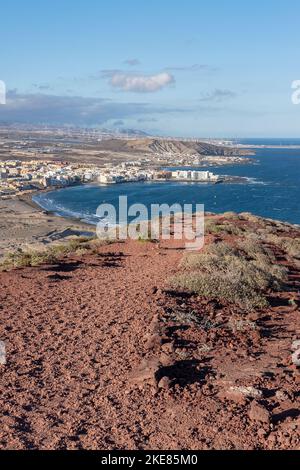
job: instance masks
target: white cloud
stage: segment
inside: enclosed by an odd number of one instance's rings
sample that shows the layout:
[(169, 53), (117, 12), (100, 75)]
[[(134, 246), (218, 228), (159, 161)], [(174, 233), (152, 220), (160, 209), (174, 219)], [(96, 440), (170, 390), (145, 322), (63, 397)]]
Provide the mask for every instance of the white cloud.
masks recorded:
[(115, 72), (110, 75), (109, 82), (111, 86), (120, 90), (128, 92), (147, 93), (154, 92), (158, 91), (171, 84), (175, 83), (175, 79), (170, 73), (164, 72), (154, 75), (147, 75), (133, 74), (121, 72)]

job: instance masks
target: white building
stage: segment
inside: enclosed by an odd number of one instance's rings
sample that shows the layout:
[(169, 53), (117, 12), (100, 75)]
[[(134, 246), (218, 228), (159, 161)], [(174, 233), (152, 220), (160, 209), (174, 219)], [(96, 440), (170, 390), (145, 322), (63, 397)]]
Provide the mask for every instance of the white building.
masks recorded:
[(172, 178), (181, 180), (194, 181), (216, 181), (220, 178), (219, 177), (218, 175), (214, 175), (213, 173), (208, 171), (188, 170), (175, 170), (177, 171), (172, 171)]

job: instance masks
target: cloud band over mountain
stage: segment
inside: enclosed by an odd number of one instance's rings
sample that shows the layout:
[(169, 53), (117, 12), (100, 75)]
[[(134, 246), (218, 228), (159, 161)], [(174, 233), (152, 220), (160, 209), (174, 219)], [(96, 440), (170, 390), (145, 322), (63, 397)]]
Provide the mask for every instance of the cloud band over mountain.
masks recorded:
[(40, 93), (33, 93), (29, 94), (21, 93), (15, 90), (12, 90), (7, 93), (7, 98), (6, 105), (0, 105), (0, 122), (7, 122), (65, 124), (84, 125), (100, 125), (110, 120), (126, 119), (133, 117), (139, 118), (155, 114), (161, 114), (173, 112), (184, 112), (186, 109), (173, 108), (155, 105), (145, 102), (141, 103), (129, 102), (125, 103), (99, 98), (75, 96), (62, 96)]

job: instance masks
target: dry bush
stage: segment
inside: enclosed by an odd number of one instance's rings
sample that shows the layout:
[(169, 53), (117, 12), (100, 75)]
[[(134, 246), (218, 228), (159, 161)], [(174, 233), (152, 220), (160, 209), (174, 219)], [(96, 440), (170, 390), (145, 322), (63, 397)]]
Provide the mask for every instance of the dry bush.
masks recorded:
[(300, 259), (300, 238), (293, 238), (295, 239), (289, 238), (283, 238), (282, 241), (281, 246), (286, 252), (289, 256), (296, 259)]
[(251, 240), (256, 242), (257, 243), (262, 243), (264, 240), (263, 234), (261, 233), (260, 229), (256, 230), (256, 232), (253, 232), (251, 228), (251, 231), (246, 230), (244, 234), (243, 233), (243, 238), (246, 240)]
[(265, 308), (268, 304), (264, 296), (245, 283), (237, 276), (232, 271), (228, 270), (225, 274), (218, 271), (213, 274), (205, 272), (192, 272), (180, 274), (172, 279), (171, 282), (174, 287), (197, 293), (202, 296), (211, 299), (216, 299), (220, 301), (225, 300), (238, 305), (243, 309), (247, 311), (256, 308)]
[(243, 331), (247, 331), (249, 329), (256, 330), (257, 328), (257, 326), (255, 322), (250, 320), (238, 319), (231, 319), (228, 323), (228, 325), (233, 332)]
[(209, 245), (202, 253), (186, 255), (180, 265), (185, 271), (171, 280), (173, 286), (195, 292), (205, 297), (232, 302), (247, 310), (254, 308), (261, 308), (266, 306), (265, 292), (270, 288), (279, 289), (283, 287), (287, 279), (287, 272), (285, 268), (272, 264), (273, 259), (270, 253), (265, 248), (257, 246), (253, 243), (248, 241), (249, 244), (242, 244), (242, 249), (233, 247), (223, 242)]
[(31, 267), (38, 266), (44, 264), (52, 264), (58, 261), (56, 257), (55, 257), (53, 253), (46, 251), (25, 251), (19, 250), (14, 253), (9, 253), (4, 259), (1, 265), (1, 270), (5, 270), (15, 268), (27, 267)]
[(223, 215), (224, 219), (236, 220), (240, 220), (239, 214), (236, 214), (238, 213), (231, 211), (227, 211), (229, 212), (224, 212)]
[(56, 264), (62, 257), (73, 253), (79, 255), (87, 253), (94, 253), (98, 252), (98, 248), (102, 246), (114, 242), (107, 240), (101, 240), (96, 238), (78, 237), (68, 241), (67, 243), (61, 244), (53, 244), (41, 251), (35, 250), (34, 249), (25, 251), (20, 249), (13, 253), (10, 253), (6, 255), (0, 266), (0, 270), (8, 270), (14, 268), (39, 266), (45, 264)]
[(221, 242), (208, 245), (201, 253), (195, 253), (186, 255), (182, 260), (180, 264), (181, 268), (200, 269), (204, 269), (208, 270), (214, 268), (217, 263), (220, 266), (227, 266), (228, 262), (227, 259), (238, 254), (238, 252), (235, 248), (230, 246), (227, 243)]
[(268, 244), (274, 245), (280, 247), (282, 243), (282, 236), (280, 236), (276, 234), (263, 234), (263, 241)]
[(250, 259), (258, 260), (264, 257), (268, 258), (269, 262), (275, 262), (276, 258), (273, 251), (269, 248), (265, 246), (261, 243), (257, 243), (257, 239), (253, 239), (247, 238), (249, 239), (238, 241), (237, 246), (240, 252)]
[(280, 236), (273, 234), (275, 235), (268, 234), (264, 239), (265, 242), (277, 246), (283, 250), (292, 258), (297, 259), (295, 260), (300, 259), (300, 237), (293, 238)]
[(208, 234), (216, 234), (214, 235), (223, 234), (233, 235), (237, 236), (243, 233), (243, 230), (235, 225), (234, 223), (231, 223), (227, 221), (221, 221), (217, 219), (207, 219), (209, 220), (205, 220), (205, 233)]
[(239, 214), (241, 219), (246, 221), (260, 225), (264, 225), (265, 224), (264, 219), (251, 213), (245, 212)]

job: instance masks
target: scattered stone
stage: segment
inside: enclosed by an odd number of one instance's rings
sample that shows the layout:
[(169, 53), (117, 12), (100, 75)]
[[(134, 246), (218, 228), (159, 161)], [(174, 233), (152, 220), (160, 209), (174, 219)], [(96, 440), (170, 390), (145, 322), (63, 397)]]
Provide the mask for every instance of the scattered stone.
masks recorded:
[(219, 393), (219, 397), (222, 399), (224, 398), (234, 402), (237, 404), (242, 405), (246, 405), (247, 401), (246, 397), (241, 392), (228, 389), (227, 391)]
[(156, 386), (156, 382), (155, 373), (159, 370), (160, 366), (160, 361), (156, 358), (152, 358), (150, 359), (144, 359), (140, 365), (137, 369), (133, 370), (130, 376), (131, 381), (136, 384), (142, 384), (146, 382)]
[(257, 434), (261, 439), (265, 437), (266, 435), (266, 431), (262, 428), (260, 428), (257, 432)]
[(277, 390), (279, 391), (276, 391), (275, 396), (279, 401), (285, 401), (289, 399), (289, 395), (285, 392), (281, 390)]
[(5, 343), (2, 341), (0, 341), (0, 365), (5, 365), (6, 363), (6, 350)]
[(263, 398), (263, 393), (259, 390), (253, 387), (249, 386), (250, 387), (236, 386), (231, 386), (229, 389), (222, 393), (221, 391), (220, 397), (224, 397), (238, 404), (244, 405), (247, 403), (247, 399), (250, 398), (255, 398), (259, 399)]
[(256, 312), (250, 312), (248, 316), (249, 320), (254, 322), (258, 320), (259, 318), (259, 314)]
[(157, 349), (161, 346), (162, 342), (162, 338), (158, 335), (156, 334), (152, 334), (154, 335), (145, 336), (146, 340), (145, 346), (148, 350), (153, 349)]
[(171, 385), (171, 381), (168, 377), (164, 376), (159, 382), (158, 384), (158, 388), (161, 389), (167, 390), (169, 389)]
[(234, 392), (240, 393), (245, 396), (251, 398), (255, 398), (259, 399), (263, 398), (263, 394), (262, 391), (251, 386), (246, 387), (242, 386), (234, 386), (229, 388)]
[(297, 340), (293, 342), (292, 345), (291, 349), (294, 351), (295, 351), (299, 349), (300, 349), (300, 340)]
[(249, 418), (253, 421), (268, 424), (270, 423), (270, 414), (266, 408), (265, 408), (256, 401), (253, 401), (250, 406), (250, 408), (248, 414)]
[(276, 435), (272, 434), (270, 434), (267, 439), (267, 440), (269, 444), (269, 445), (273, 447), (276, 444), (277, 440)]
[(168, 354), (164, 352), (161, 352), (160, 357), (160, 361), (161, 365), (165, 367), (170, 366), (174, 363), (174, 359)]
[(293, 364), (297, 367), (300, 367), (300, 349), (296, 350), (292, 355), (292, 360)]
[(162, 345), (161, 350), (166, 353), (172, 354), (174, 351), (174, 346), (173, 342), (168, 342), (170, 343), (166, 343)]

